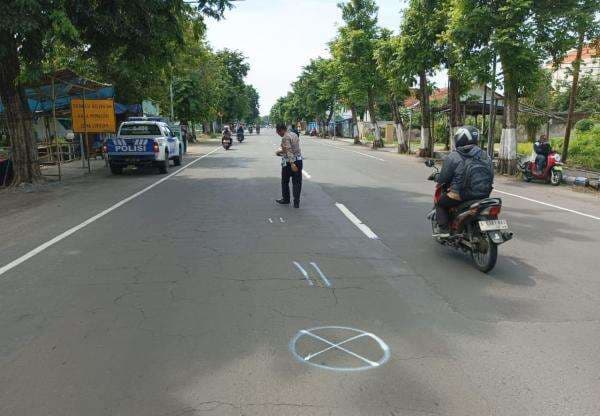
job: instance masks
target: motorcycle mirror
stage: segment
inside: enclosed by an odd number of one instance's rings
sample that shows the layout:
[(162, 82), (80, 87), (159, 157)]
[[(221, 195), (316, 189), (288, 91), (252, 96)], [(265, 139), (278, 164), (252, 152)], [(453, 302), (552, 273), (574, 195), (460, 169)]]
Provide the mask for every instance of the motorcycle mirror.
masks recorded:
[(435, 161), (433, 159), (429, 159), (425, 161), (425, 165), (428, 167), (433, 167), (435, 165)]

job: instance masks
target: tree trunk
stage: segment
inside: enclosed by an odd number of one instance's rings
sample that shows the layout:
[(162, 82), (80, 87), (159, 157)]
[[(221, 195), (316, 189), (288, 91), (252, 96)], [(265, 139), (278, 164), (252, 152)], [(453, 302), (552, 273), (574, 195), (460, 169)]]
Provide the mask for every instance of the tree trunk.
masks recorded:
[[(455, 146), (453, 138), (458, 128), (463, 125), (463, 120), (460, 99), (460, 82), (456, 76), (449, 76), (448, 100), (450, 111), (449, 119), (450, 123), (450, 149), (454, 150)], [(450, 72), (453, 70), (450, 67)]]
[(0, 31), (0, 40), (5, 50), (4, 59), (0, 67), (0, 94), (5, 111), (13, 164), (13, 176), (12, 185), (18, 185), (22, 183), (32, 183), (41, 180), (41, 173), (38, 161), (37, 145), (33, 133), (32, 118), (27, 101), (17, 80), (20, 70), (20, 65), (17, 54), (17, 46), (11, 33)]
[(433, 142), (430, 129), (430, 113), (429, 96), (426, 71), (422, 71), (419, 75), (421, 117), (421, 141), (418, 156), (423, 157), (433, 157)]
[(317, 118), (317, 125), (318, 135), (320, 135), (323, 139), (325, 136), (325, 135), (323, 127), (323, 123), (320, 118)]
[(400, 116), (398, 109), (398, 102), (396, 96), (392, 93), (390, 96), (390, 105), (392, 109), (392, 113), (394, 121), (397, 139), (398, 145), (398, 153), (404, 154), (408, 152), (408, 145), (404, 131), (405, 127)]
[(354, 140), (354, 144), (360, 144), (360, 138), (357, 134), (355, 137), (354, 131), (355, 127), (358, 131), (358, 123), (356, 111), (356, 108), (354, 104), (352, 104), (351, 107), (352, 124), (351, 127), (351, 136)]
[(196, 141), (196, 135), (195, 124), (193, 121), (191, 124), (192, 132), (192, 136), (190, 142), (195, 143)]
[(500, 173), (512, 175), (516, 172), (516, 161), (517, 139), (516, 130), (517, 126), (518, 98), (517, 88), (513, 81), (510, 72), (504, 72), (504, 90), (505, 97), (504, 104), (503, 127), (500, 146), (499, 157), (499, 167)]
[(582, 53), (584, 42), (584, 33), (582, 30), (579, 34), (576, 58), (573, 64), (573, 75), (572, 86), (570, 95), (567, 121), (565, 135), (563, 143), (562, 159), (565, 163), (568, 158), (568, 151), (572, 126), (573, 122), (573, 117), (576, 101), (580, 71), (580, 66)]
[(375, 149), (379, 147), (383, 147), (383, 145), (379, 129), (377, 124), (377, 120), (375, 112), (375, 104), (372, 90), (369, 90), (367, 96), (368, 94), (368, 107), (371, 125), (374, 127), (375, 138), (372, 144), (372, 148)]
[[(329, 127), (333, 116), (334, 110), (333, 106), (335, 105), (332, 103), (327, 119), (326, 124), (326, 130), (328, 134), (329, 132)], [(335, 136), (335, 124), (334, 127), (334, 131), (333, 136)]]

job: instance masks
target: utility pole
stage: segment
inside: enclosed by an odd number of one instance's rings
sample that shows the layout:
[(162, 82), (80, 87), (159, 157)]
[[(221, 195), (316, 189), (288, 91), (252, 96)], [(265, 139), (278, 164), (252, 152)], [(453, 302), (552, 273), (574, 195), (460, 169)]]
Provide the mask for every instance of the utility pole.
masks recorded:
[(496, 85), (497, 57), (496, 51), (494, 52), (492, 74), (491, 92), (490, 107), (490, 125), (488, 131), (488, 142), (487, 149), (490, 159), (493, 159), (494, 153), (494, 133), (496, 114), (496, 91), (495, 93)]
[(171, 121), (175, 120), (174, 119), (174, 112), (173, 93), (173, 81), (171, 78), (170, 89), (170, 113)]
[(173, 93), (173, 77), (171, 77), (170, 88), (170, 114), (171, 122), (174, 122), (174, 112)]

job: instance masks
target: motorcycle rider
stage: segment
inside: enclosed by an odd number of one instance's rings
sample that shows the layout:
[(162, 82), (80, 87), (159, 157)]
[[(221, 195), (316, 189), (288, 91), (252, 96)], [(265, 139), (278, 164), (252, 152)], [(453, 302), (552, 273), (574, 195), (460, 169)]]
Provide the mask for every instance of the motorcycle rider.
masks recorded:
[(539, 140), (534, 143), (534, 150), (536, 154), (536, 168), (540, 174), (546, 166), (547, 158), (552, 149), (547, 136), (544, 134), (542, 134), (539, 139)]
[(242, 124), (240, 124), (237, 129), (237, 135), (243, 135), (244, 131), (244, 128)]
[(488, 198), (491, 193), (494, 173), (492, 162), (486, 153), (478, 145), (480, 135), (477, 128), (470, 126), (463, 126), (457, 130), (454, 136), (455, 149), (444, 159), (442, 168), (436, 181), (448, 190), (442, 195), (436, 206), (436, 217), (439, 229), (435, 236), (443, 238), (449, 237), (449, 209), (460, 205), (465, 201)]
[(291, 130), (295, 135), (296, 133), (296, 136), (300, 137), (300, 133), (298, 129), (297, 130), (297, 126), (293, 125), (292, 124)]

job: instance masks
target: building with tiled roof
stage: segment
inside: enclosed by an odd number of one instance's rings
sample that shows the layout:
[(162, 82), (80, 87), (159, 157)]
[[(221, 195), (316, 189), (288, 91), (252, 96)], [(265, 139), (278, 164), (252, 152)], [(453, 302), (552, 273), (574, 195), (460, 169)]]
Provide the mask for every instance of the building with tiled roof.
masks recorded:
[[(592, 46), (585, 46), (582, 51), (582, 60), (580, 70), (580, 77), (587, 75), (591, 75), (600, 79), (600, 52)], [(553, 71), (552, 78), (554, 86), (561, 81), (566, 81), (570, 83), (572, 76), (572, 65), (576, 58), (577, 50), (575, 49), (569, 51), (560, 64), (555, 68), (552, 64), (548, 64), (547, 68)]]

